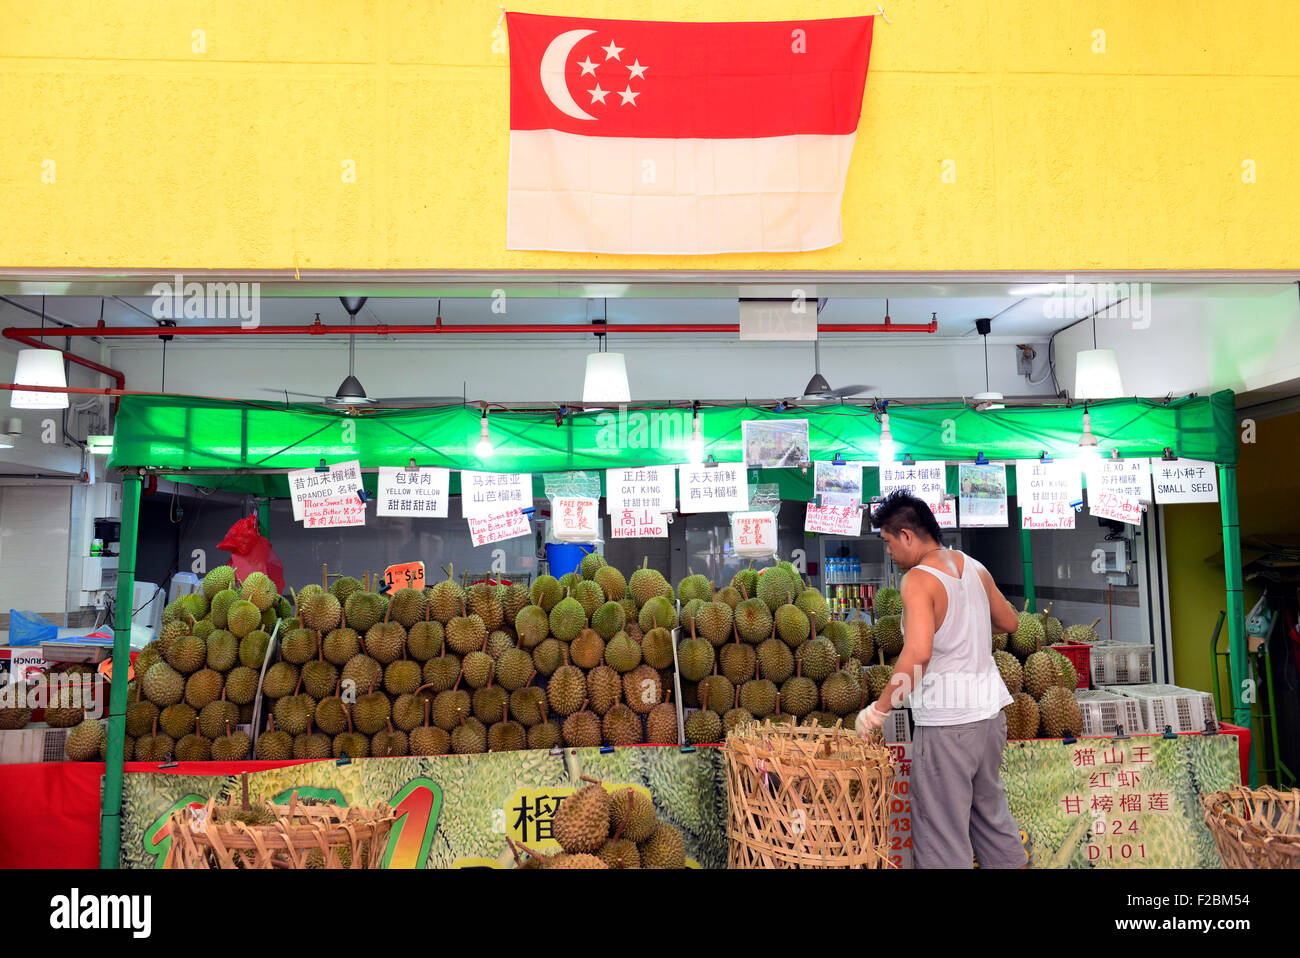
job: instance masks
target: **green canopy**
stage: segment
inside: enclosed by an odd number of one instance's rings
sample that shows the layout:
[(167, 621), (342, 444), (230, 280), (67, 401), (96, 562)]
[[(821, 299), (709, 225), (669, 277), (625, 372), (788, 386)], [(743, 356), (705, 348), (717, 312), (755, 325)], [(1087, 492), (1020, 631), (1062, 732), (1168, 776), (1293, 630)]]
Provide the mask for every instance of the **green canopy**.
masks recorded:
[[(693, 427), (690, 407), (631, 407), (566, 415), (557, 424), (555, 411), (491, 412), (489, 420), (492, 456), (477, 457), (481, 411), (469, 406), (348, 411), (311, 404), (276, 405), (167, 395), (123, 396), (117, 416), (110, 467), (151, 469), (178, 481), (268, 496), (288, 495), (282, 471), (357, 458), (363, 468), (404, 465), (413, 458), (419, 465), (478, 470), (540, 473), (684, 463)], [(1072, 455), (1082, 429), (1083, 405), (1016, 406), (982, 412), (962, 403), (889, 403), (888, 411), (896, 452), (920, 460), (1016, 459)], [(1116, 448), (1123, 457), (1157, 457), (1168, 447), (1180, 456), (1230, 465), (1237, 460), (1233, 393), (1165, 401), (1130, 399), (1090, 402), (1091, 426), (1104, 456)], [(870, 406), (838, 404), (779, 412), (757, 406), (705, 406), (697, 410), (706, 453), (721, 462), (742, 460), (742, 422), (808, 420), (812, 460), (876, 461), (881, 427)], [(760, 471), (756, 481), (778, 481), (784, 499), (810, 499), (812, 477), (794, 469)]]

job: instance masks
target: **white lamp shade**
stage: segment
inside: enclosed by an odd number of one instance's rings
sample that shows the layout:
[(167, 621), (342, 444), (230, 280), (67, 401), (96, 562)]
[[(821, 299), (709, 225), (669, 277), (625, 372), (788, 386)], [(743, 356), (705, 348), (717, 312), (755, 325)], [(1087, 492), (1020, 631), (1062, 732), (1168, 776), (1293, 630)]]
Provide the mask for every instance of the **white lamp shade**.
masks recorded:
[(625, 403), (630, 401), (630, 390), (626, 369), (625, 358), (622, 353), (590, 353), (586, 360), (586, 367), (583, 394), (583, 403)]
[(1076, 359), (1075, 382), (1075, 397), (1079, 399), (1099, 399), (1118, 398), (1124, 395), (1115, 349), (1094, 349), (1078, 352)]
[[(62, 354), (59, 350), (30, 348), (18, 351), (14, 382), (18, 385), (29, 385), (67, 388)], [(11, 393), (10, 403), (12, 408), (32, 409), (54, 409), (67, 408), (69, 404), (67, 393), (47, 392), (35, 392), (15, 389)]]

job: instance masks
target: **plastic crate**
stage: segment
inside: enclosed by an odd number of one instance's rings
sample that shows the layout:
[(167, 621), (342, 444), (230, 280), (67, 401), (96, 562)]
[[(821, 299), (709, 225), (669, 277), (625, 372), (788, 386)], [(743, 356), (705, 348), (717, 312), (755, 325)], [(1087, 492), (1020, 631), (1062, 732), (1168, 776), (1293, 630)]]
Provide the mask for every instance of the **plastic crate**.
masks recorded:
[(1093, 643), (1090, 650), (1092, 685), (1098, 687), (1109, 685), (1148, 684), (1154, 680), (1153, 663), (1154, 645), (1107, 642)]
[(1077, 689), (1088, 689), (1090, 682), (1090, 652), (1093, 646), (1083, 643), (1063, 643), (1050, 646), (1051, 648), (1059, 652), (1070, 660), (1077, 673)]
[(52, 728), (42, 725), (31, 725), (23, 729), (0, 731), (0, 765), (67, 761), (64, 747), (69, 728)]
[(1195, 733), (1205, 731), (1207, 720), (1217, 729), (1219, 725), (1213, 697), (1210, 693), (1165, 684), (1112, 685), (1103, 690), (1136, 700), (1142, 709), (1144, 721), (1149, 732), (1160, 734), (1168, 727), (1175, 733)]
[(1144, 734), (1151, 731), (1146, 724), (1141, 706), (1136, 700), (1108, 691), (1083, 689), (1074, 691), (1075, 697), (1079, 704), (1083, 717), (1083, 729), (1081, 734), (1085, 736), (1115, 736), (1117, 726), (1122, 726), (1126, 734)]

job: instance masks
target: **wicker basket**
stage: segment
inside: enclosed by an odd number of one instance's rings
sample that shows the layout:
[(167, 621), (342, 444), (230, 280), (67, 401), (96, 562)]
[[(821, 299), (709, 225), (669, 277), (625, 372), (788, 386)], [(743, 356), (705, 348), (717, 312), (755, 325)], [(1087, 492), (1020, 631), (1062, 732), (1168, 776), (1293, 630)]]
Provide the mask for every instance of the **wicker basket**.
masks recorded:
[(890, 750), (880, 741), (865, 741), (846, 729), (747, 723), (735, 727), (725, 742), (729, 809), (729, 868), (889, 868), (889, 808), (894, 770)]
[(1207, 824), (1214, 837), (1225, 867), (1244, 869), (1267, 868), (1300, 868), (1300, 790), (1294, 789), (1286, 793), (1267, 787), (1255, 790), (1240, 786), (1233, 789), (1201, 796)]
[(300, 804), (294, 791), (288, 806), (262, 803), (274, 820), (269, 823), (250, 825), (238, 820), (215, 821), (222, 814), (249, 810), (247, 805), (218, 806), (214, 797), (200, 813), (184, 807), (173, 812), (169, 824), (172, 840), (164, 868), (235, 869), (380, 868), (396, 813), (384, 804), (376, 808), (342, 807), (331, 804)]

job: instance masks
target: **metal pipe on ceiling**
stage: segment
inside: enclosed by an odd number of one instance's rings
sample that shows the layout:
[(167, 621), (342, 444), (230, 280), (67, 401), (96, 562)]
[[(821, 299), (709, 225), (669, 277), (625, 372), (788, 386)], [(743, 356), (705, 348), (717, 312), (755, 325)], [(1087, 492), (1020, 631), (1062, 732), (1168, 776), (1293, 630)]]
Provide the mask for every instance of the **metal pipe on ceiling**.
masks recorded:
[[(237, 337), (262, 335), (281, 336), (371, 335), (384, 336), (459, 334), (474, 335), (555, 335), (611, 332), (621, 334), (652, 333), (690, 334), (695, 333), (740, 333), (740, 324), (669, 324), (597, 323), (577, 325), (547, 324), (443, 324), (440, 320), (433, 324), (376, 324), (352, 326), (317, 322), (303, 325), (271, 325), (246, 328), (239, 326), (179, 326), (166, 330), (167, 334), (178, 337)], [(924, 323), (846, 323), (818, 324), (818, 333), (935, 333), (938, 327), (937, 320)], [(93, 326), (59, 329), (59, 336), (119, 338), (159, 336), (159, 326), (112, 326), (99, 323)], [(5, 338), (14, 339), (39, 333), (39, 329), (11, 327), (1, 331)]]

